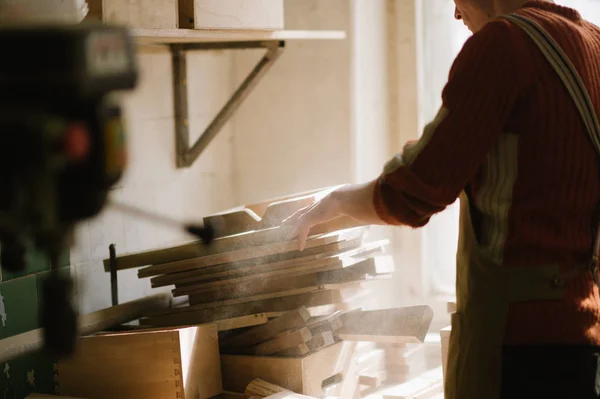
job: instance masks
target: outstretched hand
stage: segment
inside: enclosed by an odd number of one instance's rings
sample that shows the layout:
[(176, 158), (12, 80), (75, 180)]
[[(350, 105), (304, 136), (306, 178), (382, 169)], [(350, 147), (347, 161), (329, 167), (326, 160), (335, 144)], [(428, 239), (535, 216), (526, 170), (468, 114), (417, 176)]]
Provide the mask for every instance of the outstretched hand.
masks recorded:
[(289, 226), (293, 232), (292, 237), (297, 237), (299, 242), (299, 250), (303, 250), (312, 227), (324, 223), (342, 216), (351, 217), (365, 224), (386, 224), (378, 217), (373, 204), (373, 195), (376, 184), (376, 180), (365, 184), (345, 185), (337, 188), (312, 204), (298, 211), (283, 221), (282, 227)]
[(312, 227), (329, 221), (338, 217), (344, 216), (339, 202), (331, 192), (321, 199), (306, 207), (299, 210), (283, 221), (283, 226), (290, 226), (292, 230), (292, 237), (298, 237), (299, 245), (299, 250), (302, 251), (305, 247), (307, 238)]

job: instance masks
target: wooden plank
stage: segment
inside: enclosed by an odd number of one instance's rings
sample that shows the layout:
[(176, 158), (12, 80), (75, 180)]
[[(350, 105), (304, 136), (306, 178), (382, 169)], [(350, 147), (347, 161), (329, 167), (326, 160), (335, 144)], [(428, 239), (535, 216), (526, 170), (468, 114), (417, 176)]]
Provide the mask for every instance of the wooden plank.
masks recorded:
[(293, 392), (279, 392), (281, 393), (274, 394), (265, 398), (266, 399), (317, 399), (316, 397), (298, 394)]
[(219, 332), (226, 331), (243, 328), (256, 326), (265, 324), (269, 321), (265, 313), (258, 313), (260, 314), (255, 314), (237, 317), (228, 319), (220, 320), (215, 323)]
[[(179, 272), (226, 263), (297, 250), (298, 246), (298, 239), (286, 240), (286, 233), (288, 238), (291, 234), (290, 229), (277, 228), (239, 235), (215, 240), (212, 244), (200, 248), (211, 248), (211, 254), (201, 254), (188, 256), (195, 247), (178, 247), (183, 249), (169, 248), (166, 253), (176, 253), (178, 257), (186, 255), (178, 260), (172, 259), (167, 263), (151, 262), (155, 264), (138, 270), (138, 278), (149, 277), (163, 274)], [(307, 242), (307, 247), (319, 246), (360, 237), (364, 233), (361, 228), (353, 229), (310, 238)], [(219, 244), (219, 240), (229, 240), (226, 245)]]
[(285, 331), (301, 327), (309, 320), (310, 315), (304, 306), (285, 313), (280, 317), (278, 317), (261, 326), (253, 328), (245, 332), (223, 341), (220, 346), (227, 348), (239, 348), (250, 347), (273, 338)]
[[(78, 330), (80, 335), (88, 335), (102, 330), (111, 327), (140, 318), (147, 312), (156, 309), (160, 309), (168, 307), (170, 302), (170, 295), (166, 293), (162, 293), (128, 302), (109, 308), (81, 316), (78, 318)], [(43, 348), (43, 333), (42, 329), (36, 329), (31, 331), (0, 340), (0, 361), (5, 362)]]
[(431, 323), (433, 316), (433, 310), (428, 306), (415, 306), (401, 308), (366, 311), (358, 311), (352, 312), (342, 315), (342, 322), (344, 326), (339, 330), (337, 334), (339, 338), (346, 340), (377, 342), (416, 343), (423, 342)]
[(256, 378), (249, 383), (246, 388), (244, 392), (245, 395), (250, 397), (251, 396), (266, 397), (277, 393), (284, 392), (291, 392), (284, 388), (266, 381), (259, 378)]
[(320, 284), (338, 284), (350, 281), (356, 281), (366, 276), (375, 276), (381, 274), (389, 274), (394, 272), (394, 262), (392, 256), (377, 256), (341, 269), (328, 271), (319, 273), (319, 280)]
[(174, 296), (188, 295), (194, 293), (198, 293), (212, 290), (219, 287), (257, 280), (274, 279), (286, 277), (289, 278), (329, 271), (353, 266), (371, 256), (381, 252), (382, 248), (378, 246), (365, 245), (359, 248), (344, 252), (337, 255), (311, 261), (299, 263), (282, 269), (277, 269), (255, 274), (244, 275), (237, 277), (221, 279), (181, 286), (179, 284), (173, 291)]
[(268, 31), (245, 31), (239, 30), (219, 31), (184, 29), (147, 29), (135, 28), (130, 30), (131, 34), (135, 37), (138, 44), (143, 45), (161, 44), (182, 43), (215, 43), (219, 42), (260, 41), (299, 40), (342, 40), (346, 38), (346, 33), (343, 31), (324, 30), (320, 31), (292, 30)]
[(243, 350), (243, 353), (254, 355), (270, 355), (291, 348), (296, 347), (309, 341), (312, 337), (309, 328), (304, 327), (294, 331), (285, 331), (272, 339), (249, 348)]
[[(235, 283), (223, 285), (204, 287), (188, 293), (190, 303), (195, 304), (207, 303), (239, 298), (250, 297), (255, 295), (264, 294), (275, 293), (314, 286), (323, 285), (322, 274), (319, 267), (317, 270), (300, 270), (292, 275), (288, 274), (249, 279)], [(366, 275), (355, 275), (351, 272), (351, 276), (334, 282), (333, 278), (325, 277), (333, 284), (352, 281), (368, 281), (370, 276)], [(179, 291), (175, 291), (174, 296), (180, 296)], [(382, 274), (371, 277), (382, 278)], [(369, 260), (358, 263), (369, 263)], [(354, 264), (346, 267), (353, 268)]]
[(187, 271), (153, 277), (151, 283), (153, 287), (160, 287), (174, 284), (181, 285), (188, 285), (207, 280), (226, 278), (232, 278), (234, 277), (284, 268), (294, 267), (296, 263), (312, 261), (339, 254), (349, 250), (358, 248), (362, 242), (362, 238), (359, 237), (354, 239), (339, 241), (324, 245), (307, 248), (303, 251), (297, 251), (295, 247), (292, 251), (257, 257), (239, 261), (226, 263)]
[(57, 362), (56, 373), (60, 394), (95, 398), (151, 398), (182, 397), (207, 399), (222, 392), (220, 361), (217, 338), (217, 327), (213, 325), (203, 325), (179, 329), (170, 329), (159, 331), (117, 333), (79, 338), (76, 352), (73, 357)]
[(315, 334), (306, 342), (290, 348), (275, 353), (276, 356), (287, 357), (301, 357), (306, 355), (311, 352), (313, 352), (334, 344), (335, 343), (335, 339), (332, 331), (324, 331), (319, 333)]
[[(292, 227), (276, 228), (240, 234), (216, 239), (210, 245), (206, 245), (198, 240), (172, 247), (158, 249), (137, 253), (123, 255), (116, 257), (116, 265), (118, 270), (163, 263), (174, 262), (186, 259), (201, 257), (232, 251), (241, 247), (246, 247), (257, 246), (276, 243), (285, 243), (292, 236), (294, 232)], [(312, 235), (308, 240), (334, 236), (337, 234), (330, 234), (328, 235)], [(110, 271), (110, 259), (104, 259), (104, 263), (105, 271)], [(351, 230), (360, 230), (360, 228), (356, 228)], [(292, 242), (297, 242), (297, 239)]]

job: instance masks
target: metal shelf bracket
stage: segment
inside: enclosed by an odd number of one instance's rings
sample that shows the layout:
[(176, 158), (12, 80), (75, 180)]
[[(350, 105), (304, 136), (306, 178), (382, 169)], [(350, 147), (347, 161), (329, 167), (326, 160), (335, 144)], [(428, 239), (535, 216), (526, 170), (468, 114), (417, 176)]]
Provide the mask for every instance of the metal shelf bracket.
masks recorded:
[[(176, 144), (176, 160), (178, 168), (190, 167), (205, 149), (235, 112), (261, 79), (282, 53), (285, 45), (284, 41), (275, 40), (271, 41), (239, 42), (197, 43), (169, 44), (172, 59), (174, 107)], [(186, 56), (188, 51), (199, 50), (248, 49), (263, 48), (267, 50), (253, 69), (235, 91), (194, 144), (190, 146), (189, 139), (188, 73)]]

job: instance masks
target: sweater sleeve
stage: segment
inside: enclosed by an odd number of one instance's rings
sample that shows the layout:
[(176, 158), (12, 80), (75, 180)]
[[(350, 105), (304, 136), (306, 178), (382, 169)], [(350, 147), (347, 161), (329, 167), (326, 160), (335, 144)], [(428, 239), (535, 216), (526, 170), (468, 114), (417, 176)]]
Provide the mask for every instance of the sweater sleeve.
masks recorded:
[(524, 37), (517, 27), (504, 20), (498, 20), (489, 23), (467, 40), (452, 66), (448, 81), (442, 93), (442, 105), (435, 118), (426, 126), (422, 135), (418, 141), (406, 145), (401, 153), (387, 163), (375, 186), (373, 200), (378, 215), (385, 223), (418, 227), (425, 225), (433, 214), (441, 211), (454, 202), (469, 181), (473, 178), (502, 131), (519, 95), (524, 90), (526, 73), (517, 53), (524, 54), (517, 50)]

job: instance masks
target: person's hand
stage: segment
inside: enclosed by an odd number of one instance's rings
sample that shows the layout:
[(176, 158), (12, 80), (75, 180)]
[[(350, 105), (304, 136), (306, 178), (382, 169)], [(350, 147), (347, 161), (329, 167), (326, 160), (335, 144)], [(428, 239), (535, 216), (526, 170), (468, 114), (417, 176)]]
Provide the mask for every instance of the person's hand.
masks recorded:
[(324, 196), (310, 205), (298, 211), (283, 221), (282, 227), (289, 226), (293, 232), (291, 237), (298, 237), (300, 251), (305, 248), (307, 238), (312, 227), (324, 223), (342, 216), (350, 217), (366, 225), (371, 224), (385, 224), (379, 217), (376, 212), (373, 202), (373, 194), (376, 187), (376, 180), (364, 184), (342, 185)]
[(283, 226), (289, 226), (292, 230), (292, 237), (298, 237), (299, 243), (299, 250), (302, 251), (305, 247), (307, 238), (310, 232), (311, 228), (319, 224), (327, 222), (343, 215), (338, 191), (333, 191), (314, 203), (306, 207), (299, 210), (283, 221)]

